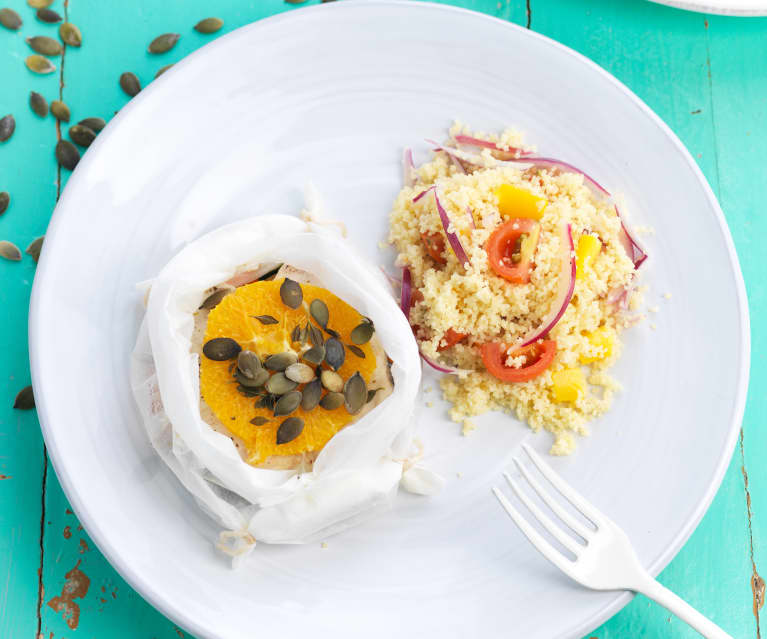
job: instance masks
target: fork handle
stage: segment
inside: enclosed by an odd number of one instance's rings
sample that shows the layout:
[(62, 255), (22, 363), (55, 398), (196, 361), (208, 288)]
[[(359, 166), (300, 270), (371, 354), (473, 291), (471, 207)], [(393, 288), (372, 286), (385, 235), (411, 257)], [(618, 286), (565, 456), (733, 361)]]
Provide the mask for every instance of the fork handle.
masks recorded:
[(719, 627), (674, 593), (662, 585), (648, 574), (645, 573), (639, 583), (632, 589), (645, 595), (664, 607), (688, 624), (707, 639), (732, 639), (734, 638)]

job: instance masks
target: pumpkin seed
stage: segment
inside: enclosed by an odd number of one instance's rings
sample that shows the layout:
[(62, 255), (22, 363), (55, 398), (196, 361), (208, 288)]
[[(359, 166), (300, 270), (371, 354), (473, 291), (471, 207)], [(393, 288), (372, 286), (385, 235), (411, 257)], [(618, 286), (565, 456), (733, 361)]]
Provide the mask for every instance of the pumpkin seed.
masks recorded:
[(35, 407), (35, 401), (32, 386), (26, 386), (16, 395), (13, 408), (21, 410), (29, 410)]
[(262, 364), (257, 354), (248, 350), (242, 350), (237, 357), (237, 367), (242, 374), (251, 379), (255, 378), (258, 371), (263, 370)]
[(234, 371), (234, 376), (240, 385), (250, 390), (262, 387), (270, 377), (268, 371), (261, 369), (257, 370), (252, 378), (247, 376), (238, 368)]
[(70, 111), (67, 105), (63, 101), (55, 100), (51, 102), (50, 108), (51, 112), (56, 119), (63, 122), (69, 122), (71, 116)]
[(298, 355), (291, 351), (281, 353), (272, 355), (265, 360), (264, 364), (267, 369), (275, 371), (282, 371), (286, 370), (288, 366), (292, 365), (298, 361)]
[(10, 196), (8, 192), (2, 191), (0, 194), (0, 216), (8, 209), (10, 202)]
[(322, 385), (329, 391), (334, 392), (341, 392), (344, 386), (344, 382), (342, 377), (334, 371), (326, 370), (322, 370), (320, 377)]
[(346, 347), (349, 350), (355, 355), (360, 358), (364, 359), (366, 356), (364, 351), (359, 347), (355, 345), (351, 344), (347, 344)]
[(41, 117), (47, 116), (49, 109), (48, 103), (46, 99), (40, 94), (36, 92), (32, 91), (30, 94), (30, 106), (34, 113)]
[(301, 304), (303, 300), (303, 293), (300, 285), (296, 282), (286, 277), (280, 288), (280, 296), (284, 304), (290, 308), (297, 309)]
[(46, 36), (35, 36), (26, 38), (27, 44), (37, 53), (47, 56), (60, 56), (63, 50), (61, 43), (54, 39)]
[(266, 424), (270, 421), (268, 419), (262, 416), (258, 416), (249, 421), (251, 422), (250, 423), (257, 426), (261, 426)]
[(307, 328), (308, 336), (313, 346), (317, 347), (323, 345), (324, 341), (322, 333), (318, 328), (311, 324), (307, 324)]
[(378, 388), (377, 388), (375, 389), (368, 390), (366, 403), (370, 403), (374, 398), (377, 393), (382, 389)]
[(71, 171), (75, 168), (80, 159), (80, 154), (76, 147), (71, 142), (61, 139), (63, 140), (59, 140), (55, 148), (55, 155), (60, 165)]
[(216, 361), (224, 361), (232, 359), (238, 355), (242, 350), (240, 346), (234, 339), (228, 338), (213, 338), (204, 344), (203, 349), (203, 354), (209, 359)]
[(166, 33), (155, 38), (150, 44), (148, 48), (149, 53), (156, 54), (161, 54), (171, 50), (180, 38), (180, 34)]
[(298, 385), (297, 383), (287, 378), (284, 373), (278, 372), (271, 376), (267, 381), (264, 388), (271, 394), (280, 396), (290, 392), (296, 389)]
[(49, 7), (53, 2), (53, 0), (27, 0), (27, 4), (31, 7), (36, 9), (45, 8)]
[(274, 395), (270, 394), (265, 394), (256, 404), (256, 408), (265, 408), (271, 411), (274, 407), (276, 399)]
[(338, 370), (343, 364), (345, 360), (345, 350), (343, 345), (337, 338), (329, 338), (325, 344), (325, 360), (333, 370)]
[(339, 392), (329, 392), (320, 400), (319, 404), (323, 409), (328, 410), (334, 410), (338, 408), (344, 404), (344, 395)]
[(303, 353), (302, 358), (303, 359), (311, 364), (316, 365), (320, 365), (325, 358), (325, 346), (315, 346)]
[(39, 261), (39, 258), (43, 244), (44, 236), (40, 236), (32, 241), (26, 249), (25, 253), (31, 256), (36, 263)]
[(77, 124), (84, 126), (92, 130), (97, 134), (107, 125), (104, 119), (97, 117), (90, 117), (82, 120)]
[(215, 308), (223, 299), (227, 295), (234, 291), (234, 287), (225, 287), (213, 291), (203, 302), (199, 308), (209, 310)]
[(338, 339), (340, 338), (340, 334), (338, 332), (334, 330), (329, 327), (324, 327), (325, 332), (332, 337)]
[(302, 392), (295, 390), (287, 393), (280, 397), (275, 404), (273, 413), (275, 417), (288, 415), (296, 410), (302, 402)]
[(50, 9), (46, 8), (41, 8), (36, 11), (36, 15), (38, 19), (44, 22), (49, 23), (57, 23), (62, 21), (62, 17), (56, 12)]
[(221, 29), (223, 25), (223, 21), (219, 18), (213, 17), (208, 18), (204, 19), (197, 23), (194, 28), (197, 31), (204, 34), (211, 34), (216, 32)]
[(0, 142), (4, 142), (8, 140), (13, 134), (15, 130), (15, 119), (12, 113), (0, 118)]
[(346, 381), (343, 391), (344, 395), (344, 402), (347, 412), (352, 415), (357, 414), (363, 407), (367, 400), (367, 388), (364, 380), (358, 371)]
[(301, 406), (304, 411), (311, 411), (319, 404), (322, 393), (322, 386), (319, 379), (314, 379), (303, 388)]
[(295, 326), (291, 334), (291, 342), (300, 342), (301, 340), (301, 329), (300, 325), (296, 325), (298, 326)]
[(250, 316), (260, 321), (259, 322), (264, 325), (268, 325), (279, 324), (279, 321), (271, 315), (261, 315), (259, 316)]
[(375, 329), (371, 323), (363, 321), (352, 330), (350, 337), (352, 342), (357, 345), (362, 345), (368, 342), (372, 337)]
[(285, 0), (286, 3), (295, 5), (302, 4), (308, 0)]
[(157, 79), (169, 69), (173, 66), (173, 62), (160, 68), (156, 73), (154, 77)]
[(0, 241), (0, 257), (12, 261), (20, 261), (22, 257), (21, 252), (16, 245), (11, 242), (4, 240)]
[(85, 147), (89, 147), (96, 137), (96, 133), (87, 127), (79, 125), (73, 125), (69, 130), (69, 136), (72, 141), (81, 146)]
[(33, 54), (26, 58), (25, 63), (28, 68), (35, 73), (42, 74), (48, 74), (53, 72), (57, 69), (48, 59), (41, 55), (37, 54)]
[(0, 24), (10, 30), (18, 30), (22, 24), (22, 20), (18, 13), (9, 8), (2, 8), (0, 11)]
[(321, 327), (326, 328), (329, 318), (329, 311), (327, 305), (322, 300), (316, 299), (310, 303), (310, 315)]
[(304, 429), (304, 420), (297, 417), (291, 417), (283, 421), (277, 431), (276, 440), (277, 445), (288, 443), (298, 437)]
[(315, 378), (315, 374), (313, 369), (305, 364), (301, 363), (294, 363), (286, 368), (285, 373), (287, 378), (300, 384), (309, 382)]
[(141, 90), (141, 86), (138, 78), (133, 72), (123, 72), (120, 76), (119, 81), (119, 85), (126, 94), (131, 97), (135, 97)]
[(78, 27), (71, 23), (65, 22), (60, 25), (59, 30), (59, 35), (61, 39), (67, 46), (80, 47), (82, 43), (82, 35)]

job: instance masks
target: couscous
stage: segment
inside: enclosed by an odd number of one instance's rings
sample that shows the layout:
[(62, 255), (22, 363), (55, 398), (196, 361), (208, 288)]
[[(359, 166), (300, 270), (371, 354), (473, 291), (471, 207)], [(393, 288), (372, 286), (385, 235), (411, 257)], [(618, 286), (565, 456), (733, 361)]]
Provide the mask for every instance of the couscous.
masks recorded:
[(499, 136), (473, 135), (458, 124), (451, 129), (449, 142), (436, 145), (431, 161), (415, 168), (410, 151), (405, 154), (405, 183), (392, 208), (389, 240), (398, 251), (397, 264), (403, 268), (402, 306), (412, 326), (425, 361), (446, 374), (440, 382), (444, 396), (452, 405), (451, 417), (466, 428), (467, 418), (495, 409), (512, 413), (535, 429), (544, 428), (554, 436), (552, 454), (568, 454), (575, 449), (575, 434), (586, 435), (588, 421), (606, 412), (619, 385), (607, 372), (621, 353), (620, 333), (635, 321), (629, 310), (638, 303), (637, 270), (647, 256), (627, 229), (610, 194), (576, 168), (556, 160), (536, 157), (523, 146), (521, 134), (509, 129)]

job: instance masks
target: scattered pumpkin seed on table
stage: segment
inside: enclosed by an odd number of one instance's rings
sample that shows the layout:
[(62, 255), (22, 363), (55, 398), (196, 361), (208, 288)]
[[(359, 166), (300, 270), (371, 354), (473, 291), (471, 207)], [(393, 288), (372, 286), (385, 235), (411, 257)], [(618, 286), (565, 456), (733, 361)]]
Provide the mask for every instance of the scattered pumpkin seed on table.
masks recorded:
[(288, 443), (298, 437), (304, 429), (304, 422), (301, 418), (295, 417), (291, 417), (283, 421), (277, 431), (276, 440), (277, 445)]
[(80, 159), (80, 154), (76, 147), (69, 141), (63, 139), (59, 140), (55, 148), (55, 156), (60, 165), (71, 171), (74, 170)]
[(98, 134), (106, 125), (106, 121), (102, 118), (96, 117), (91, 117), (81, 120), (78, 124), (86, 127)]
[(17, 246), (11, 242), (3, 239), (0, 243), (0, 257), (1, 257), (10, 261), (20, 261), (22, 257), (21, 252)]
[(33, 72), (39, 74), (48, 74), (54, 72), (56, 69), (55, 65), (49, 60), (43, 56), (38, 54), (34, 54), (27, 57), (25, 61), (26, 66)]
[(160, 68), (156, 73), (154, 77), (157, 79), (169, 69), (173, 66), (173, 62)]
[(10, 194), (5, 191), (0, 191), (0, 216), (8, 209), (10, 202)]
[(216, 32), (222, 28), (223, 24), (223, 20), (215, 17), (210, 17), (200, 21), (195, 25), (194, 29), (200, 33), (205, 34), (211, 34)]
[(26, 42), (35, 52), (47, 56), (59, 56), (63, 51), (63, 47), (60, 42), (52, 38), (45, 36), (36, 36), (26, 38)]
[(25, 253), (31, 256), (36, 263), (39, 261), (39, 258), (43, 244), (44, 236), (40, 236), (32, 241), (26, 249)]
[(295, 5), (302, 4), (308, 0), (285, 0), (286, 3)]
[(85, 147), (89, 147), (96, 137), (96, 133), (87, 127), (79, 125), (73, 125), (69, 130), (69, 136), (72, 141), (81, 146)]
[(155, 38), (150, 44), (148, 48), (148, 52), (154, 54), (161, 54), (170, 51), (175, 45), (180, 38), (180, 34), (172, 33), (165, 33)]
[(0, 11), (0, 24), (10, 30), (18, 30), (22, 25), (22, 20), (18, 13), (9, 8), (2, 8)]
[(67, 46), (80, 47), (82, 43), (82, 35), (78, 27), (71, 23), (65, 22), (60, 25), (59, 30), (59, 35), (61, 39)]
[(31, 385), (25, 387), (19, 391), (15, 398), (13, 409), (28, 410), (35, 408), (35, 401), (32, 387)]
[(303, 292), (299, 284), (289, 278), (285, 278), (280, 287), (280, 296), (283, 303), (290, 308), (297, 309), (301, 304), (303, 300)]
[(55, 100), (51, 102), (50, 107), (51, 112), (56, 119), (62, 122), (69, 122), (71, 117), (70, 109), (65, 103), (59, 100)]
[(36, 9), (45, 8), (49, 7), (53, 2), (53, 0), (27, 0), (27, 4), (31, 7)]
[(32, 91), (30, 93), (30, 106), (34, 113), (41, 117), (46, 117), (50, 109), (47, 100), (39, 93)]
[(43, 22), (52, 24), (57, 23), (62, 21), (62, 17), (57, 12), (52, 10), (48, 8), (41, 8), (36, 10), (36, 14), (37, 18)]
[(131, 97), (135, 97), (141, 90), (141, 86), (138, 78), (133, 72), (123, 72), (119, 79), (119, 85), (125, 93)]
[(204, 344), (203, 349), (203, 354), (209, 359), (216, 361), (224, 361), (232, 359), (237, 356), (242, 349), (236, 341), (230, 338), (213, 338)]
[(0, 142), (4, 142), (8, 140), (13, 134), (15, 130), (16, 125), (14, 116), (12, 114), (8, 114), (0, 119)]

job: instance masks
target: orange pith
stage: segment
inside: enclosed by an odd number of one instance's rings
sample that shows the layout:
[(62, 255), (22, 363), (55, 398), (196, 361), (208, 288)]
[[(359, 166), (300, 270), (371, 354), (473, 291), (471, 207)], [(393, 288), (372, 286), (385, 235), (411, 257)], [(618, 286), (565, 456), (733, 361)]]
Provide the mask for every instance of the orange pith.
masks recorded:
[[(263, 360), (270, 354), (299, 349), (299, 343), (291, 344), (291, 334), (296, 324), (304, 326), (309, 319), (308, 307), (312, 300), (320, 299), (327, 305), (329, 312), (328, 326), (340, 334), (340, 340), (345, 344), (351, 343), (350, 333), (362, 320), (361, 314), (329, 291), (312, 285), (301, 284), (305, 303), (294, 310), (281, 303), (279, 290), (283, 280), (255, 282), (238, 288), (225, 298), (209, 313), (204, 342), (217, 337), (229, 337), (238, 342), (243, 349), (257, 352)], [(224, 426), (233, 434), (242, 439), (247, 449), (247, 462), (256, 465), (262, 463), (271, 455), (292, 455), (320, 450), (334, 434), (354, 419), (343, 406), (330, 412), (318, 406), (307, 413), (300, 407), (289, 416), (301, 417), (305, 423), (303, 432), (292, 442), (276, 445), (276, 432), (279, 426), (288, 416), (276, 417), (266, 408), (256, 408), (257, 398), (246, 397), (239, 392), (230, 372), (231, 361), (213, 361), (202, 355), (200, 361), (200, 391), (202, 397)], [(365, 352), (365, 358), (360, 358), (347, 349), (345, 362), (338, 371), (345, 381), (358, 370), (368, 385), (376, 366), (375, 358), (369, 343), (359, 347)], [(264, 325), (252, 316), (270, 315), (279, 320), (278, 324)], [(258, 415), (270, 420), (266, 425), (256, 426), (249, 422)]]

